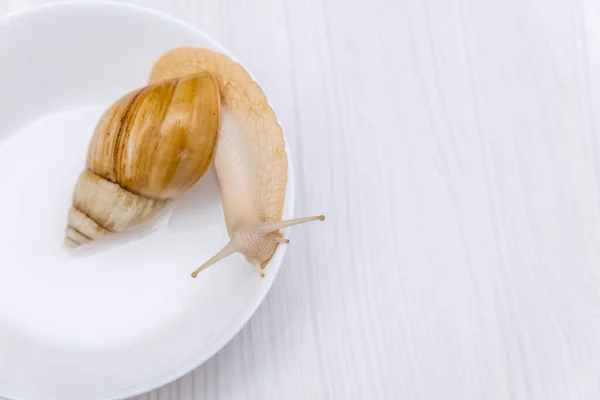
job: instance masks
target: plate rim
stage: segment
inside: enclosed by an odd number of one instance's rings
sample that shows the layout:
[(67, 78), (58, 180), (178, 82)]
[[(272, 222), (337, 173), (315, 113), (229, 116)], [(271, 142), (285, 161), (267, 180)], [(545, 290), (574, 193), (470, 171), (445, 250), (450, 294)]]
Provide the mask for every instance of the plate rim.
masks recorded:
[[(232, 323), (232, 327), (202, 353), (197, 356), (190, 357), (193, 361), (167, 371), (148, 381), (135, 384), (131, 390), (124, 390), (116, 396), (107, 397), (110, 393), (99, 393), (98, 399), (125, 399), (141, 395), (168, 385), (192, 372), (204, 364), (230, 343), (240, 332), (255, 314), (269, 292), (279, 272), (282, 263), (287, 252), (287, 246), (278, 246), (268, 265), (270, 271), (267, 275), (266, 282), (256, 294), (245, 310), (238, 315), (238, 320)], [(252, 73), (228, 48), (199, 28), (172, 15), (142, 5), (120, 2), (113, 0), (81, 0), (75, 1), (59, 0), (48, 3), (24, 7), (0, 15), (0, 28), (12, 19), (53, 9), (96, 6), (112, 8), (158, 18), (192, 32), (241, 65), (255, 82), (265, 91), (257, 78)], [(284, 214), (290, 218), (294, 218), (295, 208), (295, 177), (293, 169), (293, 162), (285, 129), (273, 104), (265, 92), (268, 103), (275, 112), (276, 121), (282, 128), (286, 154), (288, 163), (288, 178), (284, 201)], [(11, 400), (33, 400), (35, 399), (16, 398), (0, 392), (0, 399)], [(282, 230), (289, 237), (290, 228)]]

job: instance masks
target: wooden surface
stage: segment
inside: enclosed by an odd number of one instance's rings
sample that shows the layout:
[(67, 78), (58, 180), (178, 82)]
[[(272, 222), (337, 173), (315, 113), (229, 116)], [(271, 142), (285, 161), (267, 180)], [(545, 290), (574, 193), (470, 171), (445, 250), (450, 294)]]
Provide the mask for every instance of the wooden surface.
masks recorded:
[[(327, 214), (328, 222), (295, 228), (283, 268), (265, 302), (242, 332), (214, 358), (186, 377), (138, 400), (243, 399), (544, 399), (600, 399), (600, 48), (600, 2), (580, 0), (311, 0), (295, 1), (273, 0), (151, 0), (135, 2), (176, 16), (203, 29), (233, 51), (260, 80), (279, 113), (291, 146), (297, 174), (297, 215)], [(0, 0), (0, 13), (41, 2), (29, 0)]]

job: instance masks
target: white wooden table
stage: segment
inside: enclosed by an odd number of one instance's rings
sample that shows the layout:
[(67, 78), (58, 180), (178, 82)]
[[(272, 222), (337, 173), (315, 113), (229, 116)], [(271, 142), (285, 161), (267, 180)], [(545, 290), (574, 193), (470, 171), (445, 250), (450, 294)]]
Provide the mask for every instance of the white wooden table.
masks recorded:
[[(269, 296), (243, 331), (222, 351), (199, 369), (169, 386), (138, 398), (150, 400), (230, 399), (458, 399), (599, 399), (600, 389), (600, 1), (551, 0), (253, 0), (140, 0), (135, 3), (161, 10), (196, 25), (230, 48), (254, 73), (275, 105), (286, 130), (296, 167), (298, 215), (324, 213), (329, 221), (295, 229), (287, 258)], [(0, 13), (43, 2), (32, 0), (0, 0)]]

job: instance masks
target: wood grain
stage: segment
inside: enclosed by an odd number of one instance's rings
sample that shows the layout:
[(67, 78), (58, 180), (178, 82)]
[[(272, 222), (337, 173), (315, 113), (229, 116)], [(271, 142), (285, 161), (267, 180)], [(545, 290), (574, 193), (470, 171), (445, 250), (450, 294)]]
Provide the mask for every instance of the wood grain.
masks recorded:
[[(135, 2), (174, 15), (199, 27), (231, 49), (254, 73), (275, 105), (291, 147), (297, 181), (297, 215), (327, 214), (328, 222), (295, 228), (284, 266), (265, 302), (242, 332), (213, 359), (175, 383), (142, 396), (137, 400), (248, 399), (596, 399), (600, 397), (600, 132), (600, 2), (583, 0), (323, 0), (283, 1), (146, 0)], [(30, 0), (0, 0), (0, 13), (41, 2)]]

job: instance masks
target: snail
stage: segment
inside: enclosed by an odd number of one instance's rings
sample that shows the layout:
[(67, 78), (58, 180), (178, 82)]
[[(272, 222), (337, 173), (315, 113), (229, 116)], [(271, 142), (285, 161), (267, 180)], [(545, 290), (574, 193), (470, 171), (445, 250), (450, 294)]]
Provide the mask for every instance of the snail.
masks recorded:
[[(70, 222), (67, 240), (80, 243), (111, 232), (129, 229), (155, 217), (169, 201), (187, 190), (199, 180), (213, 161), (220, 186), (225, 222), (230, 240), (224, 248), (193, 272), (192, 277), (231, 254), (240, 253), (264, 275), (263, 271), (280, 243), (290, 243), (281, 233), (281, 229), (312, 221), (325, 219), (323, 215), (282, 221), (283, 208), (288, 177), (288, 164), (283, 133), (274, 113), (261, 89), (242, 66), (225, 55), (208, 49), (189, 47), (180, 47), (164, 53), (152, 67), (147, 87), (124, 97), (112, 107), (98, 125), (88, 155), (88, 166), (76, 188), (75, 199), (80, 185), (90, 193), (109, 185), (115, 192), (129, 191), (135, 200), (98, 204), (98, 212), (113, 215), (113, 225), (107, 226), (94, 215), (87, 218), (74, 201), (69, 222), (82, 220), (77, 230)], [(156, 134), (136, 130), (135, 124), (130, 124), (126, 104), (135, 102), (140, 93), (167, 85), (179, 85), (190, 79), (203, 80), (194, 99), (198, 104), (182, 106), (186, 113), (192, 110), (202, 116), (200, 125), (188, 125), (185, 130), (186, 144), (198, 137), (199, 143), (193, 150), (163, 152), (160, 146), (172, 132), (164, 118), (159, 142), (155, 140)], [(142, 172), (132, 175), (113, 173), (97, 174), (89, 160), (95, 156), (109, 159), (113, 164), (108, 171), (149, 169), (162, 178), (161, 184), (152, 186), (152, 181)], [(111, 140), (110, 132), (126, 131), (125, 139), (145, 147), (150, 154), (140, 158), (144, 161), (137, 166), (138, 159), (134, 156), (120, 162), (117, 158), (129, 153), (117, 139)], [(184, 170), (192, 176), (183, 174), (171, 185), (161, 172), (163, 166), (153, 163), (152, 152), (159, 152), (165, 156), (158, 159), (165, 165), (177, 164), (191, 157), (196, 161), (186, 163)], [(93, 188), (87, 177), (90, 173), (104, 179)], [(158, 107), (159, 98), (155, 106), (168, 115), (173, 103)], [(89, 203), (100, 202), (98, 195), (87, 195)], [(143, 114), (144, 106), (128, 108)], [(150, 120), (154, 111), (147, 111)], [(169, 188), (163, 192), (155, 189)], [(186, 122), (197, 121), (193, 117)], [(206, 108), (201, 111), (195, 106)], [(123, 223), (117, 220), (124, 217)], [(85, 234), (83, 238), (76, 233)]]

